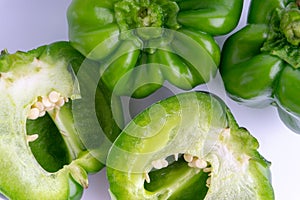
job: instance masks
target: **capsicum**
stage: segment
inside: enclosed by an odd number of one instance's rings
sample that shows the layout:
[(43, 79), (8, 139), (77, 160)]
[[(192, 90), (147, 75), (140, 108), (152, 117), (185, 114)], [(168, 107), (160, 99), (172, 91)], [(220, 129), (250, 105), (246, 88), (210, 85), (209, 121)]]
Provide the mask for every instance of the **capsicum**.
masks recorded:
[(300, 133), (300, 103), (299, 99), (300, 83), (300, 51), (299, 47), (300, 29), (300, 18), (299, 1), (291, 0), (267, 0), (263, 1), (257, 0), (252, 0), (250, 5), (247, 25), (237, 32), (229, 37), (224, 44), (220, 69), (222, 77), (224, 81), (225, 87), (231, 97), (237, 101), (249, 106), (262, 107), (269, 105), (274, 105), (278, 110), (280, 117), (287, 127), (296, 133)]
[(128, 124), (115, 141), (109, 152), (107, 160), (107, 175), (110, 185), (110, 192), (112, 199), (125, 200), (170, 199), (224, 199), (247, 199), (266, 200), (275, 199), (270, 179), (270, 162), (266, 161), (257, 150), (259, 145), (257, 140), (244, 128), (239, 127), (230, 111), (223, 101), (218, 97), (206, 92), (195, 91), (182, 93), (157, 102), (138, 115)]
[(141, 98), (147, 96), (157, 90), (166, 81), (182, 89), (190, 89), (198, 85), (209, 81), (216, 73), (220, 59), (220, 49), (213, 36), (226, 34), (235, 28), (239, 20), (243, 4), (243, 0), (124, 0), (73, 0), (68, 9), (67, 16), (69, 27), (69, 38), (72, 45), (88, 58), (99, 61), (102, 73), (101, 78), (106, 85), (117, 94), (132, 96), (136, 98)]
[[(8, 198), (14, 200), (36, 199), (51, 200), (80, 199), (84, 188), (88, 187), (88, 173), (94, 173), (103, 168), (104, 164), (101, 159), (105, 159), (107, 153), (99, 150), (102, 149), (95, 145), (87, 145), (84, 140), (91, 135), (79, 131), (86, 128), (84, 121), (76, 122), (79, 118), (79, 111), (74, 115), (76, 105), (84, 106), (78, 100), (86, 97), (85, 95), (91, 92), (76, 75), (79, 69), (83, 65), (85, 58), (67, 42), (58, 42), (42, 46), (27, 52), (18, 51), (12, 55), (5, 50), (0, 55), (0, 134), (0, 156), (1, 160), (0, 185), (0, 192)], [(95, 92), (97, 96), (93, 99), (97, 105), (96, 113), (100, 113), (98, 117), (108, 141), (114, 139), (121, 130), (113, 120), (109, 102), (114, 97), (99, 83)], [(86, 62), (92, 70), (93, 62)], [(85, 109), (79, 110), (85, 116)], [(103, 145), (107, 146), (110, 144), (102, 141)], [(104, 114), (107, 118), (103, 119)]]

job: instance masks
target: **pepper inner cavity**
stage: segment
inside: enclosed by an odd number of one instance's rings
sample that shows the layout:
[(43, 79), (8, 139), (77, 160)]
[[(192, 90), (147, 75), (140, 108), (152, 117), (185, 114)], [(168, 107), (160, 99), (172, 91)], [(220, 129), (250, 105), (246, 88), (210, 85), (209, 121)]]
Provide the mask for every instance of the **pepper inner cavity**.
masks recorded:
[(45, 114), (45, 116), (37, 118), (36, 120), (27, 120), (26, 122), (27, 142), (32, 154), (43, 169), (49, 172), (55, 172), (64, 167), (62, 166), (69, 164), (72, 159), (71, 155), (68, 150), (65, 142), (59, 130), (49, 114)]
[(65, 142), (62, 136), (62, 132), (60, 131), (48, 112), (52, 112), (54, 114), (53, 117), (57, 118), (61, 108), (70, 100), (67, 98), (62, 96), (59, 92), (53, 90), (46, 95), (37, 97), (30, 107), (27, 114), (26, 129), (27, 134), (26, 136), (26, 140), (30, 148), (32, 153), (36, 159), (39, 164), (48, 172), (55, 172), (60, 169), (71, 161), (71, 155), (68, 150)]
[[(175, 154), (163, 159), (154, 160), (151, 162), (152, 168), (149, 172), (144, 172), (144, 186), (146, 190), (156, 192), (165, 188), (172, 187), (176, 187), (176, 190), (181, 190), (186, 187), (190, 185), (195, 183), (200, 188), (196, 191), (207, 191), (210, 186), (211, 182), (211, 174), (212, 169), (210, 163), (204, 159), (188, 154)], [(176, 185), (180, 182), (181, 186)]]

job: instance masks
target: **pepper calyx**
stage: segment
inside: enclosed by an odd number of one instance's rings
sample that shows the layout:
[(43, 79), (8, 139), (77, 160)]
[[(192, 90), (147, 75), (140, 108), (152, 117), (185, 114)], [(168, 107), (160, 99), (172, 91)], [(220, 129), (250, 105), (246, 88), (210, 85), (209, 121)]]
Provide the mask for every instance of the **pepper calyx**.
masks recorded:
[[(124, 0), (115, 4), (114, 8), (116, 20), (119, 26), (121, 32), (125, 32), (132, 29), (147, 27), (152, 27), (161, 28), (165, 27), (177, 30), (180, 27), (176, 19), (179, 8), (176, 2), (172, 2), (168, 0), (160, 1), (154, 1), (144, 0), (140, 1), (132, 0)], [(142, 32), (144, 33), (136, 35), (143, 40), (147, 40), (152, 38), (156, 38), (161, 36), (162, 31), (153, 32), (148, 33)]]
[(296, 3), (292, 3), (287, 6), (286, 10), (283, 11), (280, 23), (280, 28), (284, 34), (288, 42), (292, 44), (293, 45), (298, 46), (300, 43), (300, 11), (297, 4)]
[(262, 52), (267, 52), (280, 58), (286, 62), (294, 68), (300, 68), (300, 54), (299, 50), (300, 38), (300, 11), (297, 3), (293, 2), (286, 6), (286, 8), (282, 9), (276, 9), (269, 23), (270, 27), (268, 35), (266, 40), (263, 45), (261, 49)]

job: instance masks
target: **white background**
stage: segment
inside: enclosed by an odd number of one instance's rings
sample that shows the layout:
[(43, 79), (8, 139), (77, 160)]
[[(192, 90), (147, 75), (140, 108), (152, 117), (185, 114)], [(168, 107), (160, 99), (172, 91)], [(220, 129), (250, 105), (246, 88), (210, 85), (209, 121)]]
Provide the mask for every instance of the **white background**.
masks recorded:
[[(300, 198), (300, 136), (287, 129), (279, 119), (276, 109), (270, 106), (264, 109), (259, 109), (249, 108), (237, 104), (223, 95), (223, 86), (218, 78), (213, 85), (219, 87), (215, 92), (220, 95), (232, 111), (240, 126), (246, 127), (258, 140), (260, 144), (260, 153), (268, 160), (272, 162), (271, 170), (272, 172), (272, 180), (276, 199), (281, 200), (296, 200)], [(42, 45), (61, 40), (68, 40), (66, 10), (71, 0), (0, 0), (0, 50), (7, 48), (10, 53), (20, 50), (26, 51)], [(110, 200), (107, 190), (109, 186), (105, 177), (105, 169), (99, 173), (90, 177), (90, 187), (84, 193), (83, 200)], [(246, 0), (243, 15), (239, 25), (235, 30), (240, 29), (245, 23), (246, 9), (250, 2)], [(225, 37), (221, 37), (218, 40), (221, 46)]]

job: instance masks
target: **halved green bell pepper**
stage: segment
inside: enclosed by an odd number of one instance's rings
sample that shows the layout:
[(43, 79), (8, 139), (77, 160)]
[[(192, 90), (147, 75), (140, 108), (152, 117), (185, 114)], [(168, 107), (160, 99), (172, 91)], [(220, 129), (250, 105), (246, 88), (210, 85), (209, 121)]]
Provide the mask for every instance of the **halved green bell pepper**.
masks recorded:
[[(103, 168), (107, 152), (95, 145), (89, 145), (85, 142), (92, 136), (80, 130), (87, 128), (86, 120), (76, 122), (80, 118), (79, 111), (84, 116), (87, 112), (91, 113), (89, 109), (76, 110), (76, 105), (85, 106), (79, 102), (86, 98), (86, 94), (95, 94), (93, 101), (97, 106), (93, 109), (98, 115), (99, 123), (103, 129), (103, 135), (109, 139), (98, 142), (106, 147), (108, 152), (109, 140), (113, 141), (121, 131), (113, 119), (109, 101), (114, 97), (100, 83), (95, 91), (91, 91), (81, 80), (85, 79), (75, 76), (82, 65), (88, 65), (91, 70), (95, 66), (95, 62), (85, 61), (85, 57), (76, 50), (67, 42), (58, 42), (26, 52), (17, 52), (13, 54), (3, 51), (0, 57), (0, 134), (0, 165), (1, 169), (0, 176), (0, 192), (8, 198), (14, 200), (36, 199), (53, 200), (80, 199), (84, 188), (88, 187), (88, 173), (94, 173)], [(106, 115), (105, 121), (101, 115)], [(91, 84), (91, 79), (86, 80)], [(99, 134), (94, 131), (94, 135)]]
[(218, 199), (229, 200), (244, 199), (269, 200), (274, 199), (274, 194), (270, 180), (270, 163), (263, 158), (257, 150), (259, 145), (257, 140), (244, 128), (239, 127), (231, 113), (222, 100), (212, 94), (201, 92), (188, 92), (171, 97), (154, 104), (140, 114), (129, 123), (115, 141), (109, 152), (107, 160), (107, 174), (110, 185), (110, 192), (112, 199), (125, 200), (170, 199), (185, 199), (190, 200), (209, 199), (214, 200)]
[(300, 37), (300, 18), (299, 1), (291, 0), (267, 0), (263, 1), (257, 0), (252, 0), (249, 10), (248, 23), (245, 27), (229, 37), (226, 41), (223, 48), (220, 70), (226, 89), (231, 97), (239, 102), (243, 103), (250, 106), (259, 106), (263, 107), (270, 104), (275, 105), (278, 109), (279, 115), (286, 126), (295, 132), (300, 134), (300, 103), (299, 99), (300, 83), (300, 51), (299, 47)]
[(72, 45), (87, 57), (100, 62), (102, 73), (101, 77), (104, 83), (117, 94), (141, 98), (149, 95), (161, 87), (165, 80), (182, 89), (190, 89), (198, 85), (209, 81), (216, 73), (220, 58), (220, 49), (213, 36), (226, 34), (235, 28), (239, 20), (243, 4), (243, 0), (124, 0), (73, 0), (68, 9), (67, 15), (69, 26), (69, 38)]

